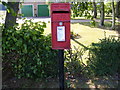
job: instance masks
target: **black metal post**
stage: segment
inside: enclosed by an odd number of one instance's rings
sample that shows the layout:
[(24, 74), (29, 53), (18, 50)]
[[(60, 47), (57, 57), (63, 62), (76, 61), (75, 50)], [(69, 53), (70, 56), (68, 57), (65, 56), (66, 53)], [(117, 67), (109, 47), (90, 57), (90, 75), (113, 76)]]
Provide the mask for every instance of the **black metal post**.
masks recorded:
[(59, 84), (60, 90), (64, 90), (64, 50), (58, 50), (58, 54), (59, 64)]

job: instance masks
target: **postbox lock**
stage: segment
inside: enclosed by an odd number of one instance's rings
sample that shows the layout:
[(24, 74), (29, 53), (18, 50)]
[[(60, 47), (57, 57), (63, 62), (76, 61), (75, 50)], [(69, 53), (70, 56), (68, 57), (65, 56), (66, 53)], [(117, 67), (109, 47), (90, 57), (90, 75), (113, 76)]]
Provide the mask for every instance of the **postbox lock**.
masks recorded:
[(59, 22), (60, 27), (62, 24), (63, 26), (63, 22)]

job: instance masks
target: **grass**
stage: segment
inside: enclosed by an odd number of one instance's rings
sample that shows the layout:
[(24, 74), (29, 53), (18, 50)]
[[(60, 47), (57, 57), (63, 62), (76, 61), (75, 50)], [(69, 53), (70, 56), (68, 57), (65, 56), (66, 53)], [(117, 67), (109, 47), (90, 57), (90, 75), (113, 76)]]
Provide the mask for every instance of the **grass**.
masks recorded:
[[(70, 19), (87, 19), (84, 17), (73, 17)], [(112, 16), (105, 16), (104, 20), (105, 19), (112, 19)], [(100, 15), (98, 15), (96, 19), (100, 19)]]
[[(69, 79), (65, 79), (66, 83), (70, 88), (75, 88), (73, 89), (80, 88), (96, 88), (94, 89), (99, 88), (114, 88), (118, 87), (117, 81), (114, 79), (110, 77), (106, 77), (107, 76), (103, 77), (96, 77), (89, 79), (85, 77), (75, 77), (74, 79), (70, 79), (69, 77)], [(44, 80), (38, 79), (38, 81), (37, 81), (30, 79), (23, 78), (19, 79), (15, 78), (15, 80), (12, 80), (8, 82), (6, 82), (8, 86), (5, 87), (13, 86), (16, 88), (18, 87), (25, 88), (39, 88), (37, 89), (41, 88), (39, 89), (44, 88), (59, 88), (59, 82), (58, 78), (50, 78), (46, 80), (48, 81)], [(14, 87), (10, 87), (12, 88)]]
[[(78, 39), (76, 39), (76, 40), (83, 44), (87, 46), (91, 44), (93, 42), (98, 42), (100, 38), (101, 39), (104, 38), (106, 34), (107, 37), (114, 35), (117, 36), (118, 35), (117, 31), (114, 31), (106, 29), (102, 29), (95, 27), (96, 28), (90, 27), (89, 28), (90, 23), (87, 23), (85, 22), (81, 24), (82, 23), (79, 23), (71, 24), (71, 31), (80, 35), (82, 37)], [(44, 34), (46, 35), (51, 33), (51, 24), (49, 23), (47, 23), (47, 28), (45, 29), (45, 33)], [(79, 47), (79, 45), (72, 40), (71, 41), (71, 46), (73, 47), (74, 46)]]
[[(92, 26), (94, 25), (89, 22), (80, 22), (79, 24), (81, 25), (88, 26), (92, 28), (100, 28), (106, 30), (110, 30), (111, 31), (112, 22), (110, 21), (106, 21), (105, 20), (104, 25), (102, 28), (99, 24), (101, 24), (99, 22), (95, 22), (95, 26)], [(115, 30), (119, 30), (118, 31), (120, 30), (118, 26), (120, 26), (120, 22), (118, 20), (115, 24)]]
[(71, 17), (71, 19), (77, 20), (78, 19), (87, 19), (84, 17)]
[[(95, 26), (94, 26), (89, 22), (80, 22), (79, 24), (91, 27), (92, 28), (100, 28), (99, 23), (100, 22), (95, 22)], [(107, 21), (105, 22), (104, 23), (104, 29), (110, 29), (112, 25), (112, 22), (108, 21)]]
[[(99, 42), (99, 39), (102, 39), (106, 37), (113, 36), (118, 36), (118, 32), (116, 31), (114, 31), (106, 29), (102, 29), (95, 27), (96, 28), (90, 27), (88, 26), (91, 24), (89, 23), (84, 22), (82, 26), (82, 24), (79, 23), (71, 24), (71, 31), (81, 36), (80, 37), (79, 39), (76, 39), (77, 41), (87, 47), (88, 46), (92, 43), (95, 42), (93, 43), (98, 42)], [(74, 47), (79, 48), (83, 48), (82, 45), (80, 45), (71, 39), (71, 47), (74, 51)], [(45, 35), (52, 33), (51, 32), (51, 28), (50, 30), (51, 26), (50, 28), (51, 24), (49, 23), (48, 22), (47, 27), (45, 30)], [(85, 54), (84, 52), (83, 61), (86, 65), (86, 61), (88, 60), (84, 59), (87, 57), (88, 53), (87, 51)], [(89, 25), (84, 25), (85, 24), (89, 24)]]
[[(118, 87), (118, 86), (115, 80), (109, 77), (102, 77), (90, 79), (82, 78), (77, 77), (79, 78), (77, 78), (73, 80), (75, 81), (71, 80), (71, 84), (70, 82), (72, 88), (96, 88), (94, 89), (99, 88), (113, 88)], [(108, 82), (108, 80), (109, 80), (109, 81)]]
[[(105, 16), (104, 20), (105, 19), (112, 19), (112, 16)], [(100, 15), (99, 16), (98, 14), (97, 19), (100, 19)]]

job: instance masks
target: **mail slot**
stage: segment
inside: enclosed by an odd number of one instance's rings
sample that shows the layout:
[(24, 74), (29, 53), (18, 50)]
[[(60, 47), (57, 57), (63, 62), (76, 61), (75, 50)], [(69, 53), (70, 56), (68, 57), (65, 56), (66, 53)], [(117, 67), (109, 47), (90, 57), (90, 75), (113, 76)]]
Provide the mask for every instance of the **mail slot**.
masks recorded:
[(52, 40), (52, 49), (70, 49), (70, 4), (68, 3), (52, 3), (51, 6), (51, 24)]

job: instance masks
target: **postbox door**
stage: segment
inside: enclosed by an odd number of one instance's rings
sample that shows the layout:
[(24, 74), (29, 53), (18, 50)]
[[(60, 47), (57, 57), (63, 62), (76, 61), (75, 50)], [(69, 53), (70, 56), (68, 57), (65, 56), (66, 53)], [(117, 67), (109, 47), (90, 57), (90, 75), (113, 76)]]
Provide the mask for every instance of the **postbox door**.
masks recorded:
[(62, 24), (63, 22), (63, 25), (59, 25), (59, 22), (53, 22), (52, 25), (53, 28), (52, 31), (53, 29), (52, 34), (52, 45), (53, 49), (70, 49), (70, 22), (66, 21), (68, 22), (64, 22), (63, 20)]

